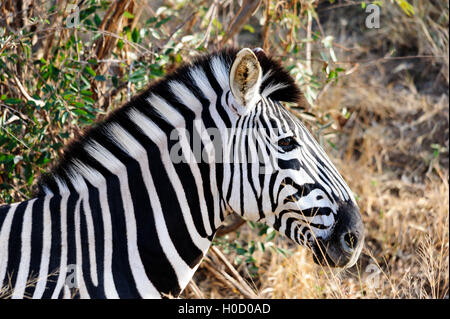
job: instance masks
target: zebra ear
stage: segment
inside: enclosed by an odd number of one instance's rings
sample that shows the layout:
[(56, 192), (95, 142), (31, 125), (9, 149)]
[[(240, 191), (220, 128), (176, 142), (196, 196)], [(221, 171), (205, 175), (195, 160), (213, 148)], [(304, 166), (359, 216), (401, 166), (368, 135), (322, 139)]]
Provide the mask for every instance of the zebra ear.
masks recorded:
[(259, 95), (259, 91), (261, 83), (262, 71), (259, 61), (253, 51), (247, 48), (244, 48), (238, 52), (230, 70), (229, 81), (231, 92), (235, 100), (245, 109), (247, 109), (252, 106)]

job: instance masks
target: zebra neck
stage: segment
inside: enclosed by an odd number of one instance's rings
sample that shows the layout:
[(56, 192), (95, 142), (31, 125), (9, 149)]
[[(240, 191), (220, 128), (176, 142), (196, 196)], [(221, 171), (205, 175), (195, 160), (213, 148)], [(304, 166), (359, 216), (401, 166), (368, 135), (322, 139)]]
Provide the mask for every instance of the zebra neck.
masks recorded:
[[(138, 293), (142, 296), (153, 296), (151, 287), (154, 287), (156, 291), (176, 295), (186, 286), (210, 245), (216, 229), (215, 221), (216, 217), (214, 210), (217, 199), (214, 193), (202, 183), (202, 176), (209, 167), (198, 167), (197, 178), (190, 170), (187, 164), (174, 164), (166, 158), (167, 154), (156, 144), (152, 147), (147, 147), (147, 156), (137, 156), (133, 159), (128, 157), (120, 159), (123, 166), (113, 174), (106, 175), (103, 180), (91, 179), (92, 185), (83, 186), (81, 180), (72, 179), (77, 190), (86, 201), (97, 197), (99, 205), (96, 210), (100, 212), (103, 220), (110, 218), (112, 241), (112, 252), (119, 250), (117, 255), (126, 256), (130, 263), (121, 273), (132, 273), (126, 282), (136, 282)], [(120, 259), (110, 264), (124, 263)]]

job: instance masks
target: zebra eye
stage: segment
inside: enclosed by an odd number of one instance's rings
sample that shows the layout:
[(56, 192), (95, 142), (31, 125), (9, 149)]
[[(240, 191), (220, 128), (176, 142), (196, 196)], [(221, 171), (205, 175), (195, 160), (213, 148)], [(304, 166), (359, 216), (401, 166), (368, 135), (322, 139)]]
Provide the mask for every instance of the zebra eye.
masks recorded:
[(285, 151), (290, 151), (299, 145), (293, 137), (286, 137), (281, 139), (278, 142), (279, 147), (280, 147)]

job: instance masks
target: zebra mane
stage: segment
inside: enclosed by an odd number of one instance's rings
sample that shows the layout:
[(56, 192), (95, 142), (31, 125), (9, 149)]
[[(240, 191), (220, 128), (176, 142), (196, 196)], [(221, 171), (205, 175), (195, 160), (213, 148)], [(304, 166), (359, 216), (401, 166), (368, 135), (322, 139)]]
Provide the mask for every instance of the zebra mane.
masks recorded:
[[(165, 97), (170, 92), (169, 83), (174, 81), (184, 84), (187, 88), (195, 90), (198, 88), (193, 87), (190, 72), (195, 67), (202, 69), (207, 75), (209, 80), (228, 85), (229, 70), (239, 50), (235, 48), (228, 48), (194, 58), (192, 62), (183, 65), (161, 79), (151, 83), (149, 87), (119, 108), (110, 113), (106, 118), (92, 125), (85, 130), (81, 137), (72, 140), (65, 149), (62, 157), (50, 171), (40, 176), (36, 196), (44, 195), (50, 192), (58, 193), (58, 183), (71, 187), (69, 182), (72, 168), (74, 163), (86, 163), (88, 157), (83, 148), (92, 140), (103, 141), (107, 140), (108, 127), (115, 123), (120, 123), (127, 115), (127, 110), (134, 108), (150, 107), (145, 97), (155, 94)], [(275, 101), (297, 103), (300, 107), (304, 107), (306, 102), (294, 80), (278, 61), (267, 55), (261, 50), (254, 50), (263, 71), (262, 82), (260, 89), (260, 94)], [(221, 69), (227, 71), (215, 79), (212, 70), (213, 64), (218, 62), (222, 64)]]

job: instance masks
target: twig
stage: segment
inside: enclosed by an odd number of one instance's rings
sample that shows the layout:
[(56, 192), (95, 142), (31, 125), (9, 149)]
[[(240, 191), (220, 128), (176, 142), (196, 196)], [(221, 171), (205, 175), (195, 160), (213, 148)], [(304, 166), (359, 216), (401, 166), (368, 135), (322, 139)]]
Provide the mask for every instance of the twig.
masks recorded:
[(245, 0), (243, 4), (230, 24), (230, 26), (227, 31), (219, 46), (225, 45), (228, 40), (241, 30), (244, 25), (248, 20), (255, 12), (258, 8), (262, 0)]
[(14, 113), (17, 117), (26, 122), (30, 122), (30, 119), (25, 115), (11, 107), (5, 104), (1, 103), (0, 102), (0, 106), (3, 107), (7, 108), (10, 111)]
[(264, 15), (265, 19), (263, 28), (262, 33), (263, 45), (263, 49), (266, 51), (268, 51), (269, 47), (269, 39), (268, 39), (271, 15), (270, 14), (270, 0), (266, 0), (266, 8)]
[(202, 265), (203, 266), (207, 269), (218, 279), (226, 285), (230, 287), (232, 289), (236, 289), (240, 291), (244, 296), (245, 298), (250, 299), (254, 299), (258, 297), (255, 294), (248, 291), (238, 283), (235, 279), (225, 272), (222, 271), (218, 269), (212, 264), (210, 260), (206, 259), (205, 259)]
[(217, 8), (218, 4), (217, 1), (214, 1), (214, 2), (208, 11), (205, 16), (205, 19), (209, 17), (209, 22), (207, 27), (205, 31), (205, 34), (203, 38), (200, 42), (200, 46), (202, 45), (206, 48), (209, 40), (210, 30), (212, 26), (212, 23), (214, 19), (217, 12)]
[(101, 106), (100, 108), (103, 110), (106, 110), (109, 105), (110, 100), (113, 98), (121, 91), (126, 87), (127, 87), (128, 82), (123, 82), (113, 90), (110, 93), (110, 94), (104, 97), (104, 102)]
[(41, 101), (42, 100), (37, 100), (33, 98), (28, 94), (23, 86), (16, 76), (14, 76), (14, 79), (22, 95), (29, 101), (31, 101), (35, 103), (36, 105), (41, 107), (45, 105), (45, 102)]
[(307, 33), (306, 52), (306, 68), (308, 73), (310, 73), (312, 72), (311, 61), (311, 42), (312, 22), (312, 15), (310, 11), (310, 9), (308, 9), (307, 12), (308, 19), (307, 24)]
[(127, 87), (127, 98), (129, 102), (131, 99), (131, 81), (130, 81), (132, 74), (133, 69), (134, 61), (131, 61), (129, 68), (129, 73)]
[(205, 299), (205, 297), (200, 289), (196, 284), (193, 279), (191, 279), (187, 287), (192, 293), (196, 298), (201, 299)]
[(0, 128), (5, 131), (5, 132), (16, 140), (24, 146), (29, 150), (31, 150), (31, 148), (22, 141), (15, 136), (11, 133), (4, 127), (1, 125), (0, 124)]
[(238, 272), (220, 251), (220, 250), (213, 246), (212, 248), (211, 246), (211, 252), (217, 256), (218, 258), (226, 267), (232, 274), (235, 279), (242, 285), (247, 292), (255, 298), (257, 297), (250, 286), (247, 283), (240, 275)]
[(161, 47), (163, 48), (167, 44), (177, 31), (179, 31), (194, 15), (198, 13), (195, 11), (194, 11), (181, 23), (177, 26), (175, 28), (171, 33), (167, 39), (164, 42)]

